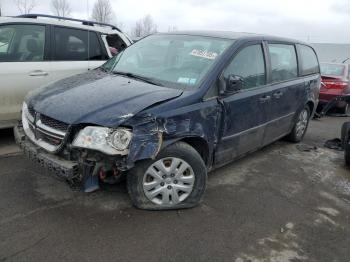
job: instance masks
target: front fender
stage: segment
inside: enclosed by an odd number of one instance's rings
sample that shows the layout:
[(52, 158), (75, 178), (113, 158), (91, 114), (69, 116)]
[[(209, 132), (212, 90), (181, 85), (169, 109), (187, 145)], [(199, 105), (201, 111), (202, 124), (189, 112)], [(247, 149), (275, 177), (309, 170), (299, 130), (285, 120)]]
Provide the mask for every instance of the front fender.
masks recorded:
[(207, 142), (208, 152), (213, 152), (213, 148), (217, 140), (217, 133), (220, 117), (220, 107), (213, 102), (214, 106), (210, 107), (201, 103), (197, 108), (183, 112), (187, 108), (182, 108), (180, 112), (171, 116), (155, 117), (149, 114), (144, 114), (134, 117), (127, 123), (125, 125), (131, 126), (133, 130), (133, 138), (129, 149), (129, 153), (127, 157), (127, 167), (128, 169), (132, 168), (136, 161), (156, 158), (160, 150), (178, 141), (188, 138), (199, 138)]

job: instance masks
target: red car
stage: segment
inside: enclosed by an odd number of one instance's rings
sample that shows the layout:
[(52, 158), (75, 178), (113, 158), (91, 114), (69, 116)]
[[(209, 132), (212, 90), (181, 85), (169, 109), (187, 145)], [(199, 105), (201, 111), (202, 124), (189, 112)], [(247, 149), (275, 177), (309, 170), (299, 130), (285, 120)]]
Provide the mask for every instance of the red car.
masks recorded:
[[(321, 106), (326, 104), (334, 98), (341, 95), (350, 95), (350, 83), (349, 81), (350, 67), (348, 64), (334, 63), (321, 63), (321, 71), (322, 83), (319, 98), (319, 103)], [(344, 101), (340, 101), (335, 105), (343, 114), (350, 114), (350, 107), (348, 103)]]

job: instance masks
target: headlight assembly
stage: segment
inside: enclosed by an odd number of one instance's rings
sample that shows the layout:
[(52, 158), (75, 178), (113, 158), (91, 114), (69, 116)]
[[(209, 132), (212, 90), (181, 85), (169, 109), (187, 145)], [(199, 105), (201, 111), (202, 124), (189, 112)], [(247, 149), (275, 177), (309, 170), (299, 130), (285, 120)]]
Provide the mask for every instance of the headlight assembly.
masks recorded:
[(132, 137), (132, 133), (128, 130), (123, 128), (120, 128), (115, 131), (109, 136), (109, 141), (112, 146), (119, 150), (123, 150), (127, 149), (130, 143)]
[(128, 129), (124, 128), (120, 128), (114, 129), (103, 127), (88, 126), (81, 130), (76, 137), (73, 142), (73, 147), (77, 147), (90, 149), (99, 151), (109, 155), (121, 155), (126, 154), (130, 143), (132, 138), (132, 132)]

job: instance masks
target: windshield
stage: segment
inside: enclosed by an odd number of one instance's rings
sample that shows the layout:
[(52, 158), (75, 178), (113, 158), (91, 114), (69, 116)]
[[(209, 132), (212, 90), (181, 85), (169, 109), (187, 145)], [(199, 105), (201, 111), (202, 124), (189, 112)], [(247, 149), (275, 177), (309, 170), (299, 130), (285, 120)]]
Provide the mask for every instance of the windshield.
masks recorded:
[(345, 65), (331, 64), (323, 64), (325, 63), (321, 64), (321, 74), (324, 75), (341, 76), (344, 74)]
[(233, 42), (232, 40), (208, 37), (183, 35), (154, 35), (143, 39), (128, 48), (106, 63), (103, 67), (105, 70), (117, 73), (122, 73), (141, 77), (158, 82), (165, 86), (179, 88), (186, 88), (198, 86), (205, 75), (214, 63), (220, 56)]

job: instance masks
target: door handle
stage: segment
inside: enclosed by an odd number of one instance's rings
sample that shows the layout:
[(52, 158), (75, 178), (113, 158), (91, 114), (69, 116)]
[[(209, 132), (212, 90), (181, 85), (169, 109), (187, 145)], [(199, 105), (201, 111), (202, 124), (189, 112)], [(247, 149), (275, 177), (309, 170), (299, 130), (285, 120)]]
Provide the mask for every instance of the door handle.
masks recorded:
[(260, 98), (259, 99), (260, 103), (264, 103), (268, 102), (271, 98), (271, 96), (265, 96)]
[(279, 99), (283, 94), (283, 92), (279, 91), (277, 92), (276, 92), (272, 95), (277, 99)]
[(29, 76), (47, 76), (48, 74), (49, 73), (41, 70), (36, 70), (31, 72), (30, 71)]

